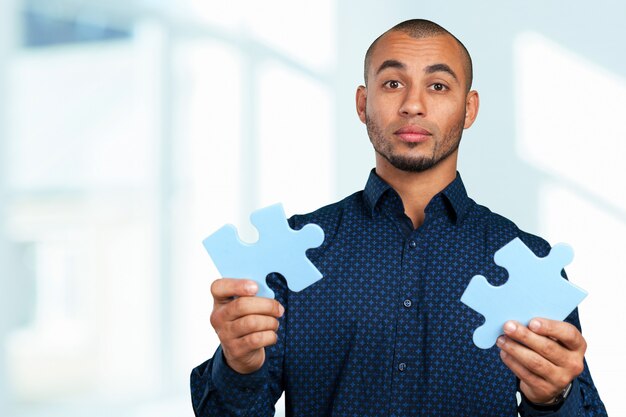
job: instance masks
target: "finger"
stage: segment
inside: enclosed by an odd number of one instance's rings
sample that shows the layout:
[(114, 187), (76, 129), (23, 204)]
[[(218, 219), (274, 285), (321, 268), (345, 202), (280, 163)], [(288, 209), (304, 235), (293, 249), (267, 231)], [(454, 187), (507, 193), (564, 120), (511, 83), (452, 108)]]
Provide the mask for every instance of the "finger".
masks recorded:
[(504, 333), (511, 339), (515, 340), (554, 364), (560, 366), (567, 364), (571, 353), (568, 349), (547, 335), (541, 335), (514, 321), (510, 321), (504, 324)]
[(233, 321), (248, 315), (262, 315), (276, 317), (281, 317), (284, 312), (283, 306), (276, 300), (263, 297), (242, 297), (231, 301), (228, 305), (224, 306), (223, 311), (223, 319), (226, 321)]
[(272, 331), (277, 331), (279, 326), (279, 321), (273, 317), (261, 315), (246, 315), (230, 323), (229, 330), (229, 335), (235, 338), (239, 338), (255, 332)]
[(211, 292), (216, 304), (223, 304), (232, 301), (233, 297), (242, 296), (254, 296), (258, 290), (258, 284), (251, 280), (228, 278), (222, 278), (213, 282), (211, 286)]
[(532, 372), (527, 368), (513, 356), (501, 349), (500, 356), (502, 361), (519, 379), (534, 387), (546, 390), (550, 390), (550, 384), (543, 378)]
[(503, 352), (514, 360), (530, 372), (545, 380), (552, 382), (552, 378), (556, 375), (559, 375), (558, 368), (550, 361), (531, 349), (505, 336), (502, 336), (497, 339), (497, 344)]
[(529, 390), (525, 390), (525, 395), (532, 401), (538, 403), (547, 402), (555, 396), (555, 390), (551, 383), (530, 371), (512, 356), (503, 350), (500, 353), (501, 361), (520, 379), (521, 383), (520, 385), (529, 387)]
[(233, 357), (243, 357), (251, 352), (277, 343), (277, 334), (273, 331), (263, 331), (249, 334), (239, 338), (231, 340), (226, 344), (224, 346)]
[(584, 338), (578, 329), (573, 325), (567, 322), (551, 320), (542, 318), (533, 318), (529, 324), (529, 328), (536, 334), (548, 337), (553, 338), (570, 350), (575, 351), (580, 351), (584, 352), (586, 349), (586, 343)]

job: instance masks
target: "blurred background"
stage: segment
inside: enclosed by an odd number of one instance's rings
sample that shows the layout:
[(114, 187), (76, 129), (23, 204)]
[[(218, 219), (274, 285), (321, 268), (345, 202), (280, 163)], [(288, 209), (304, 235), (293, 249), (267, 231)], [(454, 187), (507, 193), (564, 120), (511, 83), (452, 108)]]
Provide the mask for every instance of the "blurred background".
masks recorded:
[(626, 404), (620, 400), (626, 370), (622, 316), (626, 239), (626, 125), (622, 116), (626, 107), (626, 3), (619, 1), (497, 1), (333, 0), (305, 1), (119, 0), (0, 0), (0, 415), (9, 417), (92, 416), (192, 416), (187, 379), (192, 368), (211, 356), (218, 343), (208, 321), (212, 305), (209, 284), (218, 276), (200, 241), (224, 223), (236, 223), (244, 239), (256, 239), (247, 217), (250, 211), (280, 200), (289, 214), (311, 211), (362, 188), (375, 161), (365, 130), (356, 117), (353, 94), (362, 80), (362, 58), (372, 40), (397, 22), (416, 17), (433, 19), (461, 38), (474, 58), (475, 86), (482, 96), (478, 122), (464, 134), (459, 167), (469, 192), (477, 201), (516, 221), (522, 229), (544, 236), (553, 244), (562, 240), (573, 245), (577, 255), (568, 270), (571, 280), (591, 292), (580, 308), (591, 369), (610, 415), (626, 415)]

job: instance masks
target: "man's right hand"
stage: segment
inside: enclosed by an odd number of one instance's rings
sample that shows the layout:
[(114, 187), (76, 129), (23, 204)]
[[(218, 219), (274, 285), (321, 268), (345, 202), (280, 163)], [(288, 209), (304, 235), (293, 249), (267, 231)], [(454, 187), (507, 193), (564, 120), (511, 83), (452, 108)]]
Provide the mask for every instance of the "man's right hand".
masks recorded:
[(277, 343), (277, 331), (279, 324), (277, 318), (282, 316), (285, 308), (276, 300), (255, 296), (258, 290), (258, 286), (254, 281), (228, 278), (221, 278), (212, 283), (211, 290), (214, 300), (214, 305), (210, 320), (212, 325), (219, 337), (223, 353), (227, 363), (232, 369), (241, 374), (251, 373), (261, 368), (265, 360), (265, 347)]

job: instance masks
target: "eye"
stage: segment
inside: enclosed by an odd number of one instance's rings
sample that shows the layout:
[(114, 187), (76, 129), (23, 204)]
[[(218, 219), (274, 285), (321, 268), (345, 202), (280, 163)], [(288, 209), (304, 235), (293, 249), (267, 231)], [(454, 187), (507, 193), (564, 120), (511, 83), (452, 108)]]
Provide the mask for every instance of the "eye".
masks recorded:
[(393, 89), (397, 89), (401, 87), (402, 86), (400, 82), (396, 80), (388, 80), (390, 81), (386, 81), (383, 85), (388, 88)]
[(436, 91), (440, 91), (439, 92), (447, 90), (448, 88), (447, 86), (441, 83), (435, 83), (431, 85), (431, 88)]

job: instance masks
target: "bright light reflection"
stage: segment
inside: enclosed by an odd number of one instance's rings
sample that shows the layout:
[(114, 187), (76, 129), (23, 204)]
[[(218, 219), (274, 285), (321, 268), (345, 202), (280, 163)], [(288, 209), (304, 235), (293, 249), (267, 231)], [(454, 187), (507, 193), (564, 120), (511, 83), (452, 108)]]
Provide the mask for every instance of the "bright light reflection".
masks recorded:
[(626, 193), (616, 191), (622, 189), (625, 176), (624, 163), (626, 156), (626, 125), (623, 121), (623, 113), (626, 108), (626, 80), (546, 39), (538, 34), (526, 33), (518, 38), (515, 47), (516, 55), (517, 87), (518, 152), (521, 158), (549, 173), (566, 179), (604, 200), (626, 211)]
[(265, 66), (260, 78), (259, 127), (260, 198), (262, 206), (277, 202), (283, 202), (287, 211), (305, 213), (331, 201), (332, 195), (333, 168), (332, 97), (328, 89), (316, 82), (279, 66)]

